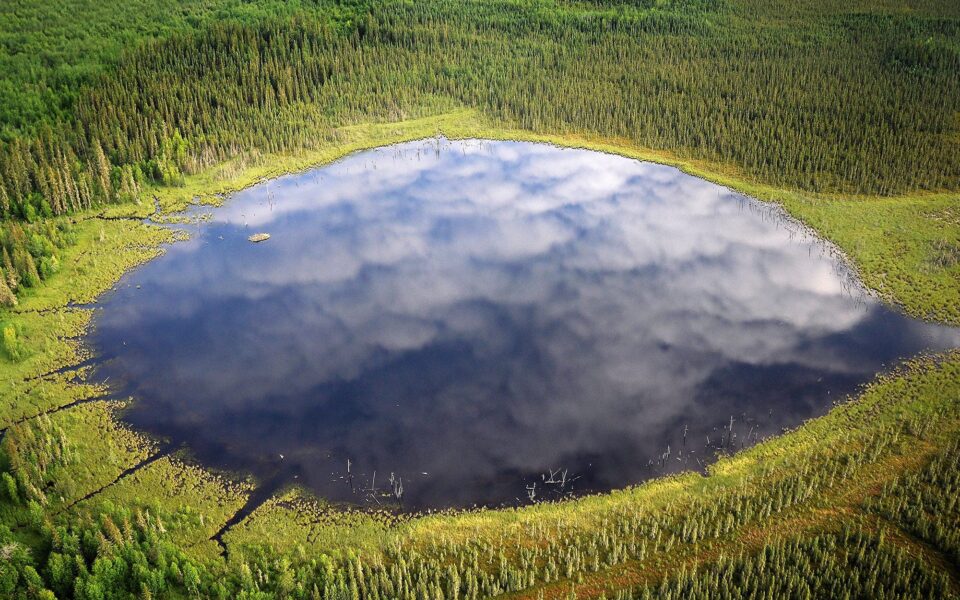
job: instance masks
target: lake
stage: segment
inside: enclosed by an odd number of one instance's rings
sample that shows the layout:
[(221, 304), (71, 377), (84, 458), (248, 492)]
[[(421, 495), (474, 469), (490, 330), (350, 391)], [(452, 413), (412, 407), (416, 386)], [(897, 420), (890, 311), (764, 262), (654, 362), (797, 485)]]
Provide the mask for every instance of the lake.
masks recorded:
[[(627, 486), (663, 473), (702, 468), (720, 452), (733, 452), (818, 415), (903, 358), (960, 345), (959, 330), (913, 320), (866, 294), (833, 248), (773, 207), (668, 167), (589, 151), (518, 142), (450, 141), (439, 138), (361, 152), (325, 167), (269, 181), (230, 196), (222, 207), (201, 209), (211, 216), (184, 227), (193, 237), (168, 247), (165, 255), (127, 274), (100, 302), (89, 339), (98, 359), (93, 379), (111, 383), (115, 396), (136, 398), (123, 416), (133, 427), (185, 447), (200, 464), (255, 476), (271, 489), (297, 483), (334, 502), (408, 509), (514, 505)], [(268, 241), (250, 243), (250, 234), (270, 233)]]

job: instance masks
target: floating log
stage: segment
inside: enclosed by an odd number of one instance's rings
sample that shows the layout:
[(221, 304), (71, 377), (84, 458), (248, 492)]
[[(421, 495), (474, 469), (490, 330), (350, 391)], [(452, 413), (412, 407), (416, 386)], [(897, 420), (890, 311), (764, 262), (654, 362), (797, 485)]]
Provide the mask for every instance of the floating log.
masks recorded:
[(256, 234), (249, 236), (248, 240), (252, 242), (256, 243), (268, 240), (270, 238), (270, 234), (266, 233), (256, 233)]

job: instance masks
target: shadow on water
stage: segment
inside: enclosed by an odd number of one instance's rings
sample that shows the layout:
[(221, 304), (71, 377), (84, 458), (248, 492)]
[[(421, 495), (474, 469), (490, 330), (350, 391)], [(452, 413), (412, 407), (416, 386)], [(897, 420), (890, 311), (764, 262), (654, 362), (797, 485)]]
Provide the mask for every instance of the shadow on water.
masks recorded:
[[(760, 203), (671, 168), (593, 152), (525, 143), (429, 140), (358, 153), (333, 165), (269, 181), (234, 195), (225, 205), (186, 225), (193, 239), (173, 245), (165, 255), (128, 274), (100, 303), (91, 340), (99, 355), (93, 378), (112, 382), (117, 394), (138, 399), (124, 416), (132, 425), (187, 447), (202, 464), (255, 475), (263, 484), (229, 526), (245, 518), (271, 492), (291, 483), (301, 485), (332, 501), (408, 510), (523, 504), (622, 487), (662, 473), (695, 468), (821, 414), (883, 369), (907, 357), (960, 345), (959, 331), (910, 319), (867, 295), (836, 252), (773, 205)], [(270, 240), (252, 245), (248, 235), (269, 232)]]

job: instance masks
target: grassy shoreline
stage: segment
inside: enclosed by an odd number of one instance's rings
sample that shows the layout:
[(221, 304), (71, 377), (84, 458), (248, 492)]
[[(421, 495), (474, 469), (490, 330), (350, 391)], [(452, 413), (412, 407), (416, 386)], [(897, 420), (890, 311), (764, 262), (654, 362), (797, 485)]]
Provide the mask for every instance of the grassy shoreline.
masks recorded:
[[(955, 215), (960, 195), (934, 194), (882, 199), (808, 195), (750, 182), (731, 169), (598, 138), (537, 134), (490, 122), (474, 111), (466, 110), (408, 121), (342, 127), (324, 149), (297, 155), (248, 155), (187, 178), (184, 187), (146, 189), (141, 202), (71, 216), (79, 241), (64, 251), (62, 271), (0, 316), (0, 321), (15, 324), (26, 357), (20, 361), (0, 360), (0, 427), (7, 461), (12, 443), (22, 456), (42, 456), (43, 469), (36, 475), (43, 514), (54, 522), (84, 519), (115, 506), (144, 506), (168, 517), (167, 534), (193, 558), (216, 569), (243, 564), (265, 548), (296, 561), (323, 554), (340, 565), (360, 551), (370, 567), (393, 563), (400, 547), (431, 568), (480, 544), (493, 555), (507, 546), (506, 564), (524, 563), (547, 597), (565, 597), (572, 584), (582, 599), (610, 592), (607, 580), (638, 586), (689, 563), (716, 561), (719, 547), (755, 551), (771, 539), (795, 537), (797, 530), (834, 531), (843, 523), (865, 523), (874, 517), (862, 505), (902, 473), (917, 472), (960, 433), (960, 355), (953, 353), (917, 361), (880, 377), (853, 401), (782, 436), (715, 463), (705, 476), (685, 474), (610, 493), (562, 503), (396, 520), (366, 513), (329, 512), (320, 501), (295, 490), (267, 503), (224, 535), (230, 561), (224, 564), (211, 537), (243, 504), (252, 486), (197, 467), (126, 427), (117, 417), (118, 405), (98, 399), (105, 391), (83, 381), (84, 369), (70, 370), (88, 357), (81, 338), (92, 317), (91, 302), (115, 285), (125, 272), (160, 254), (175, 238), (171, 230), (140, 222), (159, 206), (161, 218), (170, 218), (193, 202), (219, 203), (225, 195), (263, 180), (325, 164), (361, 150), (441, 134), (451, 139), (474, 138), (529, 141), (589, 149), (665, 164), (762, 200), (774, 202), (836, 246), (847, 256), (865, 284), (915, 317), (960, 324), (960, 264), (937, 267), (937, 241), (960, 245), (960, 218)], [(578, 577), (543, 577), (565, 549), (587, 547), (621, 535), (608, 524), (629, 518), (675, 524), (727, 503), (759, 502), (816, 474), (844, 470), (835, 485), (819, 482), (775, 512), (740, 521), (716, 536), (686, 543), (682, 552), (660, 540), (642, 552), (619, 550), (605, 553), (602, 567), (577, 570)], [(0, 522), (13, 524), (23, 543), (37, 545), (31, 508), (0, 503)], [(65, 450), (46, 457), (49, 438)], [(758, 533), (759, 523), (770, 523), (770, 534)]]

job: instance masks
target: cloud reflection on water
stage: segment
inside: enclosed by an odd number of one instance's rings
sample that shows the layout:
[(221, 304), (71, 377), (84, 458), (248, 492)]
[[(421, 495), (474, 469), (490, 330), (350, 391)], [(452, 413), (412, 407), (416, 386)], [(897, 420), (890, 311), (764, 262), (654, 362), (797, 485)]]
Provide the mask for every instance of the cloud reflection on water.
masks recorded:
[[(686, 425), (691, 462), (676, 461), (675, 469), (704, 458), (704, 440), (735, 415), (741, 441), (750, 429), (761, 437), (825, 411), (832, 399), (849, 392), (888, 363), (922, 350), (957, 346), (959, 332), (910, 320), (863, 295), (827, 250), (777, 211), (674, 169), (598, 153), (523, 143), (426, 141), (360, 153), (328, 167), (266, 183), (235, 195), (194, 238), (127, 276), (127, 286), (106, 298), (93, 339), (105, 358), (99, 373), (128, 383), (124, 391), (141, 399), (127, 416), (136, 426), (188, 443), (202, 461), (267, 477), (280, 466), (322, 494), (335, 499), (354, 498), (338, 479), (349, 457), (357, 473), (404, 474), (407, 506), (424, 507), (509, 502), (524, 495), (524, 482), (551, 468), (568, 468), (578, 489), (609, 489), (641, 480), (652, 473), (647, 464), (670, 444), (679, 450)], [(271, 241), (255, 245), (245, 241), (253, 231), (270, 231)]]

